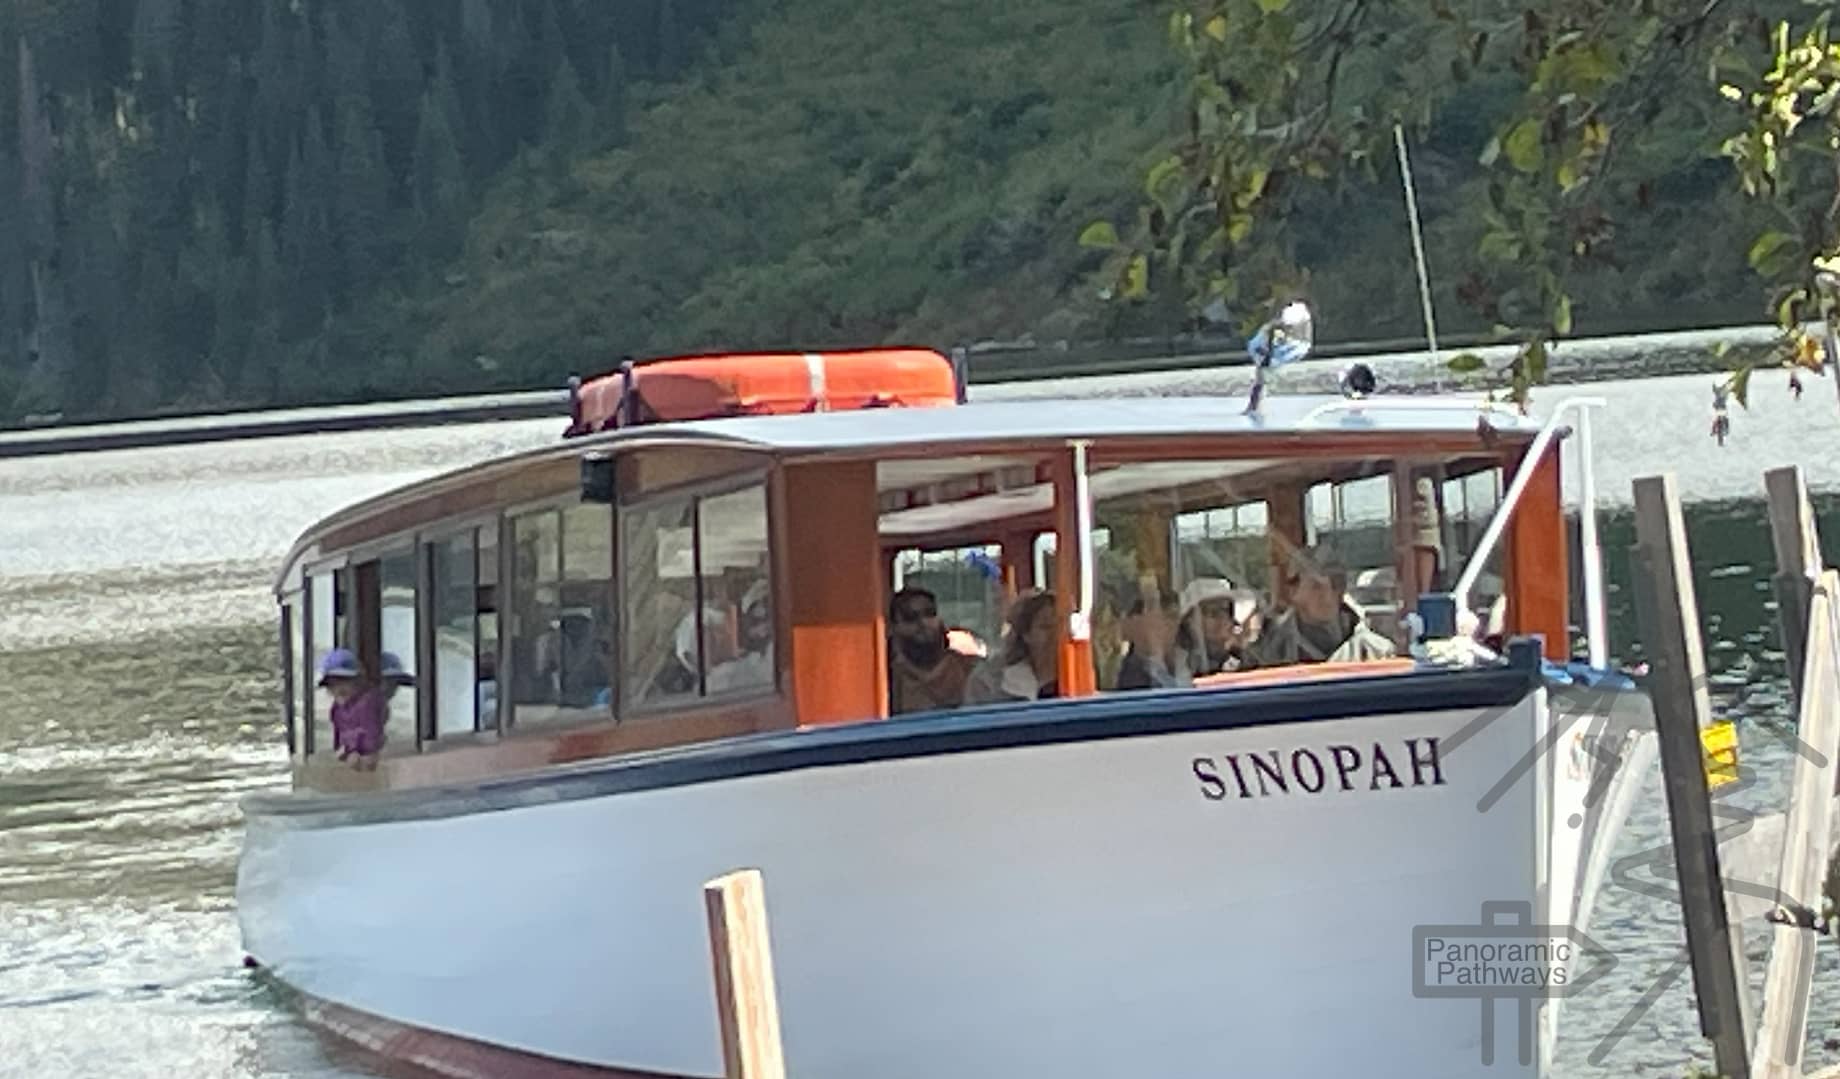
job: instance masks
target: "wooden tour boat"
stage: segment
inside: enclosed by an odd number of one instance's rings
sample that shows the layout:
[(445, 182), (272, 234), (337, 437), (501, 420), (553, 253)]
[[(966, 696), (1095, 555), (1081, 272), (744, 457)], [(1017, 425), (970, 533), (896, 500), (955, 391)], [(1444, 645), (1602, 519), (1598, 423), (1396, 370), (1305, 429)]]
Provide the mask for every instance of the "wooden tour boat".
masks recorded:
[[(1608, 670), (1585, 405), (1567, 400), (1542, 421), (1470, 397), (1272, 396), (969, 403), (952, 360), (924, 349), (684, 357), (634, 365), (577, 387), (567, 435), (555, 444), (423, 481), (333, 514), (300, 537), (277, 580), (292, 791), (249, 798), (237, 893), (246, 952), (318, 1019), (379, 1049), (457, 1074), (720, 1076), (722, 1062), (700, 886), (738, 867), (764, 873), (787, 1061), (798, 1079), (1179, 1075), (1219, 1068), (1268, 1075), (1471, 1076), (1484, 1038), (1475, 1003), (1424, 993), (1414, 928), (1476, 925), (1491, 910), (1546, 926), (1585, 926), (1608, 850), (1653, 751), (1650, 706), (1632, 681)], [(337, 744), (323, 671), (353, 663), (385, 719), (380, 746)], [(1580, 438), (1582, 567), (1570, 564), (1560, 446)], [(1558, 1001), (1540, 998), (1538, 1053), (1499, 1052), (1505, 1074), (1543, 1074)]]

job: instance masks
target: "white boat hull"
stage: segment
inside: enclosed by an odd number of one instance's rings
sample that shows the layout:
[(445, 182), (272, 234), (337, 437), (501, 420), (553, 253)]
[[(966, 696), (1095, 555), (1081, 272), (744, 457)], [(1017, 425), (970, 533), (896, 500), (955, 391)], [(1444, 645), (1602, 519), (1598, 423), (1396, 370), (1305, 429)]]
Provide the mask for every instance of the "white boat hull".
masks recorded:
[[(517, 805), (468, 810), (461, 794), (434, 810), (414, 809), (414, 794), (380, 796), (380, 821), (339, 823), (337, 814), (252, 811), (237, 889), (247, 951), (283, 982), (317, 998), (389, 1020), (564, 1060), (678, 1075), (722, 1074), (701, 885), (743, 866), (763, 871), (788, 1070), (801, 1079), (1254, 1075), (1475, 1076), (1483, 1059), (1478, 1002), (1414, 996), (1413, 927), (1477, 924), (1485, 902), (1521, 902), (1550, 919), (1541, 886), (1552, 857), (1544, 821), (1568, 816), (1531, 769), (1501, 791), (1548, 721), (1546, 690), (1530, 687), (1522, 701), (1478, 725), (1478, 707), (1086, 739), (820, 764), (581, 796), (587, 769)], [(1492, 1074), (1534, 1076), (1540, 1066), (1520, 1063), (1511, 1004), (1503, 1004)], [(1290, 790), (1261, 794), (1250, 757), (1275, 751)], [(1171, 697), (1141, 696), (1147, 719)], [(675, 767), (667, 761), (629, 765), (632, 774)]]

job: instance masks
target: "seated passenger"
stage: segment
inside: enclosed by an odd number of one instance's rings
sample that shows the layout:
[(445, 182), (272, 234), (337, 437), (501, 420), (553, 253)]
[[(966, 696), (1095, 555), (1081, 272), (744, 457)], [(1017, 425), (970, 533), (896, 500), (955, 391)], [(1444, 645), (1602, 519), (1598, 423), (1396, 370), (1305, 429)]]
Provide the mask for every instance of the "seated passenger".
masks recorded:
[(1050, 592), (1037, 592), (1025, 596), (1013, 606), (1004, 637), (992, 656), (977, 668), (966, 683), (965, 703), (995, 703), (1057, 696), (1058, 654), (1054, 595)]
[(321, 659), (319, 685), (328, 690), (333, 699), (330, 712), (334, 749), (340, 761), (350, 761), (358, 771), (374, 770), (383, 745), (386, 708), (383, 689), (367, 682), (355, 653), (348, 649), (332, 649)]
[(1443, 583), (1440, 576), (1443, 570), (1444, 551), (1434, 486), (1431, 478), (1421, 477), (1415, 481), (1412, 507), (1413, 519), (1413, 553), (1417, 583), (1420, 593), (1443, 590)]
[(1159, 592), (1155, 606), (1147, 605), (1141, 596), (1130, 608), (1122, 628), (1128, 649), (1119, 665), (1115, 689), (1124, 690), (1185, 686), (1192, 683), (1193, 676), (1186, 651), (1177, 644), (1181, 611), (1179, 598), (1172, 590), (1164, 589)]
[(606, 641), (596, 631), (595, 620), (591, 615), (571, 613), (561, 616), (560, 623), (562, 654), (558, 666), (561, 704), (568, 707), (592, 706), (608, 690), (607, 657), (610, 651)]
[(1182, 592), (1175, 644), (1182, 652), (1186, 668), (1196, 677), (1240, 669), (1246, 665), (1245, 653), (1260, 633), (1259, 596), (1251, 589), (1236, 589), (1224, 578), (1199, 578), (1187, 583)]
[(951, 648), (950, 638), (940, 618), (935, 595), (924, 589), (909, 586), (894, 594), (889, 609), (889, 677), (890, 715), (929, 710), (957, 708), (964, 702), (967, 680), (980, 663), (977, 657)]
[(1289, 609), (1266, 627), (1249, 651), (1248, 667), (1267, 667), (1301, 663), (1358, 661), (1392, 657), (1396, 651), (1391, 641), (1367, 627), (1345, 593), (1347, 572), (1334, 556), (1321, 548), (1311, 551), (1298, 551), (1292, 560), (1291, 603)]
[(774, 684), (773, 643), (774, 629), (767, 581), (761, 580), (749, 587), (740, 603), (735, 639), (738, 650), (724, 656), (710, 655), (711, 664), (705, 680), (706, 692), (712, 695), (735, 689), (769, 687)]

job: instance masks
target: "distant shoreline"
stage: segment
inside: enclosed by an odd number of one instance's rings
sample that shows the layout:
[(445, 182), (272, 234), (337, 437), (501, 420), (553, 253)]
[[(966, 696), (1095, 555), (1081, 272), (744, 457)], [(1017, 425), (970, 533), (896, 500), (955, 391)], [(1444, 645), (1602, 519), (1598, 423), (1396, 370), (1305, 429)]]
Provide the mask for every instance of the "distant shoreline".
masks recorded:
[[(0, 459), (312, 434), (554, 417), (561, 426), (568, 420), (568, 390), (560, 389), (404, 401), (0, 429)], [(1140, 356), (1107, 362), (1088, 348), (1083, 358), (1057, 347), (999, 347), (968, 350), (969, 397), (974, 401), (1076, 396), (1239, 395), (1250, 387), (1251, 373), (1242, 350)], [(1748, 327), (1562, 340), (1552, 347), (1546, 381), (1561, 384), (1724, 371), (1744, 357), (1763, 358), (1781, 333), (1775, 326)], [(1490, 380), (1488, 370), (1458, 376), (1448, 371), (1447, 360), (1461, 352), (1474, 352), (1486, 362), (1507, 363), (1518, 347), (1510, 344), (1466, 349), (1444, 347), (1435, 363), (1426, 350), (1357, 353), (1342, 345), (1324, 348), (1334, 354), (1275, 370), (1268, 380), (1273, 392), (1336, 392), (1341, 373), (1354, 362), (1366, 363), (1377, 374), (1380, 392), (1481, 392)], [(1723, 358), (1713, 351), (1721, 342), (1729, 348)], [(1092, 370), (1105, 361), (1105, 374)]]

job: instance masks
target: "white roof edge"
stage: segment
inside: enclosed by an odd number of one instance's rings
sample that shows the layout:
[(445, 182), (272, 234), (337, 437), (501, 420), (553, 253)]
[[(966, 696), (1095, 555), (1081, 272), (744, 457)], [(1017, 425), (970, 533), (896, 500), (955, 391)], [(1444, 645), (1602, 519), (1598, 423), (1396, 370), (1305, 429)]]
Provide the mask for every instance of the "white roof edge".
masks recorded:
[(436, 474), (339, 508), (304, 529), (284, 557), (278, 580), (284, 579), (303, 552), (325, 532), (408, 497), (430, 493), (470, 478), (598, 451), (685, 446), (770, 454), (857, 453), (877, 449), (936, 452), (953, 443), (1290, 434), (1471, 433), (1484, 416), (1497, 431), (1533, 436), (1541, 420), (1483, 400), (1449, 395), (1382, 396), (1358, 401), (1327, 394), (1267, 396), (1261, 417), (1245, 416), (1245, 398), (1209, 396), (1039, 399), (961, 404), (949, 407), (862, 410), (667, 422), (570, 438)]

